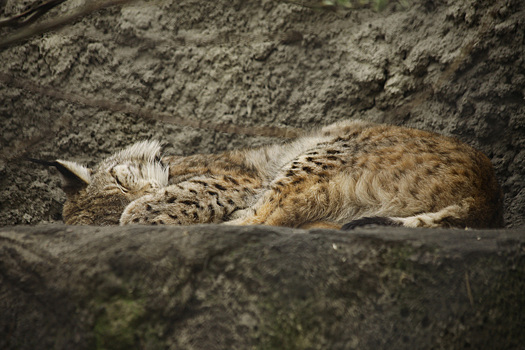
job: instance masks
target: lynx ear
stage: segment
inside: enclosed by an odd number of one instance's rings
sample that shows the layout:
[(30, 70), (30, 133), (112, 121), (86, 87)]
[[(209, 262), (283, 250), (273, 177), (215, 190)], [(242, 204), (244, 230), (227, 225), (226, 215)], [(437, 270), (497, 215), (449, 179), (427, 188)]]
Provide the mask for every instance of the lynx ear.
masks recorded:
[(76, 193), (91, 183), (91, 175), (92, 171), (88, 168), (77, 163), (63, 160), (49, 161), (31, 158), (25, 158), (29, 161), (39, 164), (56, 167), (62, 176), (62, 188), (67, 195), (71, 195)]
[(89, 185), (91, 181), (91, 170), (84, 166), (74, 162), (67, 161), (61, 160), (56, 160), (52, 165), (56, 167), (59, 172), (61, 173), (63, 181), (62, 188), (66, 194), (73, 194), (79, 191)]

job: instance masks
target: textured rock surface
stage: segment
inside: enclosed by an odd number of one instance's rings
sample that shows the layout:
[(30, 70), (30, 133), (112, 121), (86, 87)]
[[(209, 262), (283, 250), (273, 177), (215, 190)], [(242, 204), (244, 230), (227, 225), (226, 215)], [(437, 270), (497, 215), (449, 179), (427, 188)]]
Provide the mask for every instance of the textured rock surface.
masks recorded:
[(11, 349), (356, 349), (520, 349), (525, 343), (525, 232), (516, 230), (492, 231), (372, 229), (347, 233), (325, 230), (308, 231), (266, 227), (195, 226), (189, 227), (73, 227), (61, 225), (38, 225), (0, 228), (0, 349)]
[[(62, 158), (93, 164), (117, 149), (146, 138), (156, 138), (165, 141), (167, 153), (186, 154), (217, 151), (272, 142), (278, 139), (212, 131), (163, 123), (128, 113), (116, 113), (106, 108), (96, 108), (74, 103), (61, 91), (92, 99), (102, 98), (179, 116), (208, 125), (215, 123), (229, 123), (233, 125), (311, 128), (345, 118), (361, 118), (417, 127), (455, 136), (481, 149), (492, 159), (506, 196), (506, 219), (508, 227), (523, 227), (525, 223), (525, 56), (524, 51), (525, 3), (520, 0), (418, 1), (409, 9), (391, 7), (380, 13), (316, 10), (273, 0), (183, 1), (135, 2), (128, 6), (100, 11), (62, 29), (0, 51), (0, 74), (7, 74), (18, 83), (0, 81), (0, 225), (29, 224), (60, 221), (63, 198), (57, 173), (23, 161), (24, 156), (47, 159)], [(27, 1), (6, 0), (4, 16), (19, 12)], [(60, 91), (55, 99), (17, 86), (43, 85), (46, 92)], [(68, 1), (44, 19), (65, 13), (79, 1)]]

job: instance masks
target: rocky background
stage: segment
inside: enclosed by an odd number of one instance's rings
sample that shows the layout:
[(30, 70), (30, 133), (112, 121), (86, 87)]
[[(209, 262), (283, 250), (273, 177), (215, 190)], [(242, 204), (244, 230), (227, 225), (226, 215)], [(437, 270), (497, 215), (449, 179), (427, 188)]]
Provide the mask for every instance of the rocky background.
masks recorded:
[[(485, 152), (492, 161), (505, 194), (507, 227), (525, 227), (525, 56), (524, 52), (525, 4), (520, 0), (413, 1), (407, 8), (394, 1), (380, 12), (367, 9), (351, 10), (339, 6), (314, 8), (276, 0), (174, 1), (133, 1), (100, 10), (58, 29), (0, 49), (0, 158), (0, 225), (34, 224), (61, 221), (61, 206), (64, 199), (57, 172), (26, 162), (25, 157), (73, 160), (92, 165), (113, 152), (138, 140), (154, 138), (164, 141), (166, 154), (188, 154), (254, 146), (283, 140), (278, 131), (284, 128), (309, 129), (345, 118), (358, 118), (416, 127), (455, 136)], [(67, 1), (39, 19), (44, 22), (73, 12), (83, 1)], [(30, 1), (1, 1), (4, 18), (21, 12)], [(0, 27), (0, 37), (8, 38), (15, 30)]]

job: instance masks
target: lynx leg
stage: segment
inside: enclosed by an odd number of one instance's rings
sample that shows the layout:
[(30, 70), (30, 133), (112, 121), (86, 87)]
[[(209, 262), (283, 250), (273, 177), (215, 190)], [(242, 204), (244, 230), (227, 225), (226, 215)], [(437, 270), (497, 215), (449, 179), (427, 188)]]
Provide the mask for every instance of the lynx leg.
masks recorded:
[(223, 214), (212, 204), (204, 206), (193, 198), (186, 197), (179, 200), (171, 199), (175, 197), (162, 193), (157, 193), (144, 196), (130, 203), (125, 209), (120, 218), (120, 225), (137, 224), (165, 225), (186, 225), (213, 222), (219, 222)]
[(383, 217), (379, 216), (369, 217), (363, 217), (349, 222), (342, 227), (343, 230), (351, 230), (359, 227), (372, 225), (387, 226), (421, 227), (425, 228), (452, 227), (464, 228), (470, 226), (476, 227), (477, 219), (475, 213), (471, 210), (474, 199), (467, 199), (457, 204), (448, 206), (443, 209), (436, 212), (424, 213), (406, 217)]
[(472, 204), (474, 203), (474, 199), (465, 199), (458, 204), (450, 205), (439, 211), (430, 213), (422, 213), (417, 215), (406, 217), (389, 217), (392, 221), (406, 227), (423, 227), (427, 228), (448, 227), (452, 227), (465, 228), (470, 226), (472, 227), (476, 227), (478, 222), (483, 222), (485, 218), (477, 217), (476, 212), (472, 211)]
[(451, 205), (437, 212), (431, 213), (424, 213), (404, 218), (391, 217), (394, 222), (397, 222), (406, 227), (423, 227), (427, 228), (446, 227), (466, 227), (468, 211), (468, 209), (461, 205)]
[(283, 181), (277, 181), (271, 188), (267, 190), (259, 200), (251, 207), (238, 213), (237, 218), (225, 223), (231, 225), (270, 225), (274, 226), (303, 227), (319, 222), (330, 222), (330, 228), (338, 228), (341, 226), (333, 223), (329, 218), (329, 213), (333, 213), (338, 204), (330, 200), (330, 188), (327, 182), (304, 184), (301, 183), (302, 186), (296, 186), (290, 183), (283, 183)]
[(259, 201), (252, 207), (237, 211), (232, 215), (233, 219), (225, 222), (224, 224), (229, 225), (259, 225), (266, 224), (266, 220), (269, 215), (269, 211), (275, 210), (275, 208), (269, 208), (268, 202), (269, 202), (268, 198), (271, 196), (270, 191), (267, 191)]
[(144, 196), (130, 203), (125, 209), (120, 218), (120, 225), (133, 224), (155, 224), (188, 225), (202, 223), (221, 223), (232, 213), (246, 207), (246, 198), (253, 197), (253, 190), (247, 187), (240, 189), (232, 190), (236, 185), (226, 183), (222, 177), (207, 177), (203, 176), (159, 189), (156, 193)]

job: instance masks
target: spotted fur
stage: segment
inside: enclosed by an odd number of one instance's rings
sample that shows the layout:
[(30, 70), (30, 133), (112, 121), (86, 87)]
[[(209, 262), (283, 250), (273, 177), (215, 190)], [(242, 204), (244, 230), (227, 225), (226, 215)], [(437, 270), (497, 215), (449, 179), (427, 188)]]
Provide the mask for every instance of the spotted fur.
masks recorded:
[(66, 176), (67, 199), (64, 209), (64, 221), (71, 224), (169, 224), (224, 223), (232, 225), (253, 225), (258, 224), (297, 227), (340, 227), (347, 222), (350, 228), (368, 222), (362, 218), (379, 218), (375, 222), (414, 227), (499, 227), (503, 225), (501, 193), (490, 160), (480, 152), (455, 139), (415, 129), (357, 121), (338, 122), (289, 143), (211, 155), (169, 156), (159, 159), (160, 146), (156, 141), (138, 143), (105, 160), (92, 171), (75, 163), (60, 161), (68, 171)]

